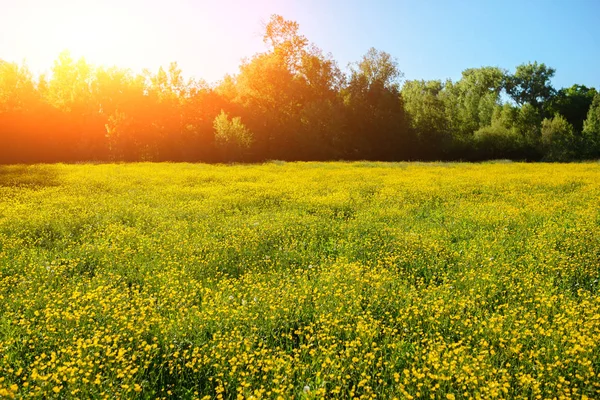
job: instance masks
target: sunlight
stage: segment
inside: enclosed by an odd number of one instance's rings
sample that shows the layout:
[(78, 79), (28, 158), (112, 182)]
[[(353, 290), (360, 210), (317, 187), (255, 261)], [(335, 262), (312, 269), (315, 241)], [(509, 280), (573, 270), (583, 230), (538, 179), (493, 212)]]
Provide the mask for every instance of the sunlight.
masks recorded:
[[(120, 2), (113, 0), (100, 1), (94, 0), (81, 1), (69, 0), (58, 0), (51, 2), (25, 0), (21, 3), (9, 5), (12, 18), (4, 22), (11, 25), (15, 40), (0, 39), (0, 45), (4, 50), (3, 56), (18, 62), (23, 57), (37, 74), (48, 70), (59, 53), (68, 50), (74, 58), (84, 57), (88, 62), (97, 65), (117, 66), (140, 70), (144, 68), (154, 69), (168, 61), (174, 59), (176, 55), (168, 53), (170, 38), (166, 38), (164, 18), (140, 0), (133, 0)], [(168, 28), (172, 31), (177, 28)]]
[(40, 52), (50, 48), (55, 51), (69, 50), (76, 57), (83, 56), (91, 63), (104, 65), (138, 66), (139, 62), (139, 55), (150, 49), (146, 43), (152, 38), (145, 37), (151, 29), (144, 21), (122, 8), (117, 13), (112, 2), (96, 2), (83, 4), (68, 0), (63, 0), (55, 3), (44, 10), (46, 15), (36, 26), (34, 30), (39, 39)]
[(214, 82), (220, 80), (224, 75), (237, 72), (240, 60), (264, 49), (260, 29), (260, 22), (275, 11), (286, 12), (286, 4), (277, 0), (256, 0), (249, 6), (241, 0), (222, 0), (218, 2), (206, 0), (172, 0), (168, 2), (157, 0), (18, 0), (0, 0), (0, 59), (12, 62), (25, 62), (35, 74), (48, 72), (57, 56), (67, 49), (75, 59), (82, 57), (94, 65), (117, 66), (131, 69), (138, 72), (145, 68), (155, 70), (175, 60), (190, 74)]

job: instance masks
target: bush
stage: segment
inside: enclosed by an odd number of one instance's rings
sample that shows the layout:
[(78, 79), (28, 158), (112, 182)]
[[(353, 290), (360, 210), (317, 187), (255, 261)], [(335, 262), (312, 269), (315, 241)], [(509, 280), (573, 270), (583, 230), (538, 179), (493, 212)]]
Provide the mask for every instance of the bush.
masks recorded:
[(541, 136), (541, 144), (545, 159), (551, 161), (567, 161), (575, 158), (576, 139), (573, 132), (573, 128), (563, 116), (556, 114), (554, 118), (550, 119), (547, 118), (542, 121)]
[(589, 110), (583, 126), (582, 139), (584, 143), (583, 149), (584, 157), (589, 158), (600, 158), (600, 94), (596, 94)]
[(524, 144), (520, 136), (513, 131), (500, 124), (495, 124), (490, 126), (484, 127), (476, 131), (473, 136), (475, 151), (479, 159), (498, 159), (505, 158), (513, 159), (522, 157)]
[(249, 148), (253, 141), (253, 136), (250, 130), (248, 130), (242, 122), (240, 117), (235, 117), (230, 120), (228, 114), (223, 111), (215, 118), (213, 123), (215, 134), (216, 145), (224, 150), (228, 159), (235, 159), (241, 157), (243, 150)]

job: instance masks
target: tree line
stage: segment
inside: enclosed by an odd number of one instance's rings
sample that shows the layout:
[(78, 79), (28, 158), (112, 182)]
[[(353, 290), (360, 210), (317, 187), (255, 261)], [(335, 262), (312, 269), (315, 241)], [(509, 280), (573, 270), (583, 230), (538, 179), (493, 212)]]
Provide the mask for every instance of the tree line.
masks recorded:
[(163, 161), (256, 162), (270, 159), (293, 160), (476, 160), (497, 159), (564, 161), (600, 158), (600, 95), (594, 88), (578, 85), (557, 90), (550, 85), (555, 69), (537, 62), (518, 65), (513, 73), (496, 67), (466, 69), (459, 80), (404, 80), (397, 62), (389, 53), (371, 49), (344, 73), (330, 54), (325, 54), (299, 32), (299, 25), (274, 14), (264, 29), (264, 38), (268, 50), (242, 62), (237, 75), (229, 75), (216, 85), (185, 78), (175, 62), (155, 73), (148, 71), (138, 74), (122, 68), (94, 67), (83, 59), (75, 60), (66, 52), (59, 55), (49, 76), (34, 77), (26, 66), (0, 60), (0, 163), (104, 161)]

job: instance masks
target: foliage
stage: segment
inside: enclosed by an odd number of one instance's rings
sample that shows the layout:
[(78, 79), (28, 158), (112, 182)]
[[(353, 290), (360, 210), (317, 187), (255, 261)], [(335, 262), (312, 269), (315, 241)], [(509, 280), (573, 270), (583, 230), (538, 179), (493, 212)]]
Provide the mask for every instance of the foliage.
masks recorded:
[(542, 117), (539, 111), (535, 107), (530, 104), (525, 104), (517, 109), (517, 117), (514, 123), (513, 128), (523, 139), (526, 144), (531, 150), (534, 155), (532, 159), (539, 159), (540, 155), (535, 156), (534, 149), (537, 149), (539, 153), (544, 148), (540, 145), (541, 139), (541, 129)]
[(548, 107), (546, 114), (550, 115), (561, 114), (571, 124), (576, 132), (582, 132), (583, 124), (586, 118), (594, 97), (597, 93), (596, 89), (576, 84), (568, 88), (560, 89), (552, 99), (547, 103)]
[(228, 114), (222, 111), (214, 120), (213, 124), (215, 131), (215, 139), (218, 146), (225, 148), (231, 151), (238, 152), (251, 146), (253, 139), (252, 134), (243, 124), (240, 117), (229, 118)]
[(407, 81), (404, 85), (401, 93), (405, 108), (409, 118), (411, 129), (419, 145), (421, 153), (433, 158), (439, 157), (442, 153), (442, 149), (451, 141), (451, 137), (450, 126), (446, 112), (442, 95), (444, 88), (444, 84), (440, 81)]
[(14, 63), (11, 63), (0, 60), (0, 112), (4, 113), (14, 111), (24, 111), (33, 104), (36, 99), (36, 92), (31, 73), (26, 66), (20, 66)]
[(600, 93), (597, 93), (594, 98), (583, 126), (583, 141), (585, 145), (586, 152), (585, 155), (589, 158), (596, 158), (600, 157)]
[(600, 195), (600, 165), (596, 163), (561, 165), (527, 164), (357, 163), (271, 163), (260, 165), (152, 164), (3, 166), (0, 173), (0, 398), (74, 399), (79, 398), (363, 398), (562, 398), (591, 399), (600, 397), (600, 222), (596, 201)]
[(370, 88), (376, 86), (398, 93), (399, 89), (399, 80), (404, 75), (399, 69), (397, 61), (393, 59), (390, 54), (371, 47), (361, 61), (351, 66), (351, 81), (363, 81), (362, 84)]
[(523, 141), (521, 137), (511, 129), (504, 126), (501, 124), (497, 123), (477, 130), (474, 134), (474, 142), (478, 159), (497, 159), (509, 157), (510, 158), (520, 158), (519, 156), (523, 154)]
[(552, 87), (550, 81), (556, 71), (554, 68), (548, 67), (543, 63), (539, 64), (536, 62), (519, 65), (513, 75), (508, 75), (506, 79), (506, 89), (509, 95), (520, 105), (529, 104), (537, 110), (541, 112), (545, 103), (551, 99), (555, 91)]
[(500, 103), (500, 94), (503, 88), (506, 73), (497, 67), (482, 67), (482, 68), (464, 70), (461, 79), (455, 83), (447, 81), (444, 88), (443, 99), (446, 112), (451, 131), (456, 140), (463, 141), (468, 141), (476, 130), (490, 125), (494, 108)]
[(572, 126), (565, 118), (558, 114), (554, 118), (550, 119), (545, 118), (542, 122), (541, 135), (541, 141), (545, 151), (544, 152), (549, 160), (558, 161), (567, 161), (573, 157), (572, 153), (575, 146), (575, 139)]
[(388, 53), (371, 48), (363, 57), (361, 61), (351, 66), (351, 74), (346, 88), (342, 92), (347, 111), (347, 127), (350, 137), (351, 150), (355, 158), (386, 160), (393, 160), (401, 156), (406, 157), (410, 154), (407, 150), (409, 143), (407, 128), (407, 120), (399, 94), (399, 84), (403, 74), (398, 67), (397, 61)]
[[(560, 159), (588, 159), (600, 156), (600, 143), (593, 120), (583, 127), (597, 90), (580, 85), (555, 90), (551, 84), (555, 69), (538, 62), (519, 65), (514, 73), (492, 66), (465, 69), (459, 80), (404, 80), (397, 58), (384, 51), (372, 48), (342, 71), (331, 54), (326, 54), (302, 34), (299, 24), (274, 14), (263, 28), (264, 51), (244, 60), (236, 74), (228, 75), (216, 85), (186, 78), (176, 62), (152, 71), (137, 73), (117, 67), (96, 67), (65, 52), (59, 55), (49, 75), (33, 76), (26, 66), (0, 60), (0, 163), (111, 161), (146, 161), (259, 162), (272, 159), (287, 160), (469, 160), (496, 157), (535, 161), (554, 158), (549, 147), (542, 144), (542, 121), (560, 113), (573, 127), (574, 144)], [(241, 118), (252, 135), (251, 143), (243, 139), (242, 147), (216, 137), (213, 123), (222, 111)], [(518, 136), (518, 152), (502, 141)]]

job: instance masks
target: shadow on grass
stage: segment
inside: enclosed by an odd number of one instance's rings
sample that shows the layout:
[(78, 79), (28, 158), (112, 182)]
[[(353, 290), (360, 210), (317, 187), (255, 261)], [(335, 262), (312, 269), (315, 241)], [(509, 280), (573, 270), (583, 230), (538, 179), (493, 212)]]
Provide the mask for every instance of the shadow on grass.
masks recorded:
[(17, 187), (40, 188), (55, 186), (60, 184), (58, 171), (53, 166), (47, 165), (8, 165), (10, 166), (0, 165), (0, 187)]

